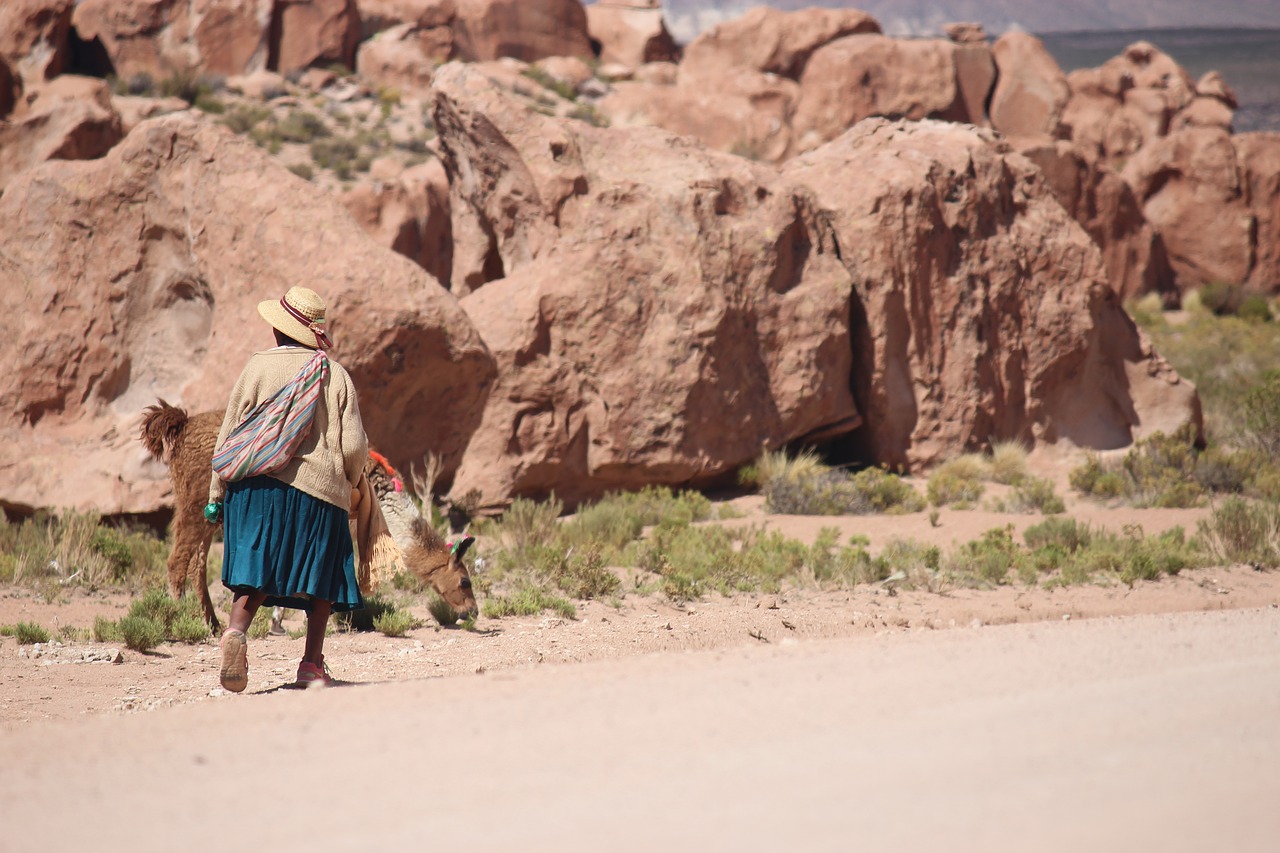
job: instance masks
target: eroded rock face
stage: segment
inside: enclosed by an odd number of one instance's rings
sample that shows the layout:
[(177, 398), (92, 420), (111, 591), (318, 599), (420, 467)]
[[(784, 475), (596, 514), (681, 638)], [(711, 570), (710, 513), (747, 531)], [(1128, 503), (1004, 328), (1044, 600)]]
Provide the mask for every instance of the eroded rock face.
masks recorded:
[(434, 68), (447, 59), (453, 52), (453, 31), (447, 26), (424, 29), (412, 24), (402, 24), (379, 33), (359, 46), (356, 69), (365, 82), (373, 86), (392, 87), (410, 97), (424, 97), (429, 90)]
[(508, 57), (530, 62), (550, 56), (567, 56), (588, 57), (592, 55), (585, 10), (580, 0), (454, 0), (457, 12), (453, 25), (457, 47), (454, 58), (470, 61), (485, 61)]
[(1009, 32), (997, 39), (993, 47), (994, 60), (998, 71), (998, 78), (991, 96), (989, 111), (992, 126), (1008, 136), (1056, 136), (1063, 112), (1071, 96), (1071, 90), (1061, 69), (1039, 40), (1027, 33)]
[(273, 0), (195, 0), (189, 3), (175, 3), (170, 0), (80, 0), (75, 6), (72, 22), (79, 36), (86, 41), (99, 40), (105, 50), (117, 75), (124, 79), (143, 72), (159, 79), (177, 72), (195, 71), (213, 74), (239, 74), (267, 67)]
[(1147, 221), (1140, 202), (1129, 185), (1108, 167), (1087, 161), (1068, 141), (1043, 137), (1019, 137), (1011, 140), (1014, 147), (1042, 170), (1048, 186), (1062, 205), (1085, 230), (1102, 251), (1108, 281), (1123, 300), (1151, 292), (1158, 292), (1166, 304), (1175, 305), (1180, 299), (1162, 239), (1156, 229)]
[(1280, 292), (1280, 133), (1242, 133), (1232, 138), (1243, 174), (1242, 187), (1254, 222), (1255, 244), (1253, 254), (1253, 265), (1247, 283), (1256, 290), (1272, 294)]
[(436, 74), (436, 122), (453, 191), (455, 221), (486, 242), (463, 305), (499, 362), (500, 377), (452, 487), (454, 496), (476, 489), (489, 504), (517, 495), (555, 494), (570, 503), (614, 489), (653, 483), (708, 483), (725, 476), (761, 450), (812, 433), (849, 431), (858, 421), (848, 384), (851, 354), (848, 337), (849, 279), (834, 252), (829, 222), (812, 209), (810, 193), (788, 185), (766, 166), (715, 152), (657, 129), (604, 129), (546, 118), (502, 95), (470, 67), (450, 64)]
[(881, 32), (879, 23), (866, 13), (855, 9), (809, 9), (793, 12), (784, 12), (762, 6), (750, 10), (740, 17), (717, 25), (699, 35), (686, 49), (681, 64), (681, 72), (691, 78), (716, 78), (728, 68), (745, 68), (799, 80), (811, 56), (821, 47), (845, 36)]
[(451, 276), (453, 242), (450, 215), (448, 180), (440, 160), (433, 160), (405, 170), (392, 179), (359, 184), (343, 194), (342, 201), (353, 217), (375, 241), (414, 261), (447, 287)]
[(674, 86), (643, 82), (619, 82), (599, 103), (598, 107), (614, 127), (654, 126), (697, 139), (709, 147), (763, 161), (778, 162), (794, 147), (791, 124), (800, 87), (792, 80), (744, 68), (731, 68), (722, 72), (712, 86), (705, 80), (690, 82), (683, 79)]
[(272, 70), (286, 73), (318, 65), (340, 64), (354, 69), (361, 30), (356, 0), (306, 0), (302, 2), (289, 2), (285, 0), (277, 5), (280, 37)]
[(24, 88), (36, 87), (62, 73), (68, 62), (68, 44), (74, 0), (6, 0), (0, 7), (0, 65), (6, 64)]
[(642, 8), (637, 5), (621, 3), (598, 2), (586, 7), (590, 37), (600, 45), (599, 60), (605, 64), (615, 63), (634, 69), (646, 63), (676, 61), (679, 57), (680, 50), (666, 27), (661, 7)]
[(879, 116), (917, 120), (929, 117), (982, 123), (982, 116), (969, 116), (957, 79), (957, 51), (968, 50), (949, 41), (934, 39), (907, 40), (877, 35), (855, 35), (836, 40), (815, 51), (800, 78), (801, 93), (795, 109), (793, 133), (799, 152), (810, 150), (834, 138), (866, 117)]
[(1107, 283), (1098, 250), (1049, 193), (1038, 170), (1022, 156), (999, 150), (990, 136), (965, 126), (929, 121), (914, 123), (868, 120), (822, 148), (787, 163), (782, 174), (810, 187), (833, 217), (842, 260), (855, 285), (853, 383), (865, 425), (857, 439), (868, 458), (892, 464), (927, 464), (994, 440), (1067, 441), (1086, 447), (1114, 448), (1156, 429), (1169, 430), (1200, 419), (1196, 391), (1150, 350)]
[(370, 438), (403, 465), (435, 450), (455, 469), (494, 375), (493, 361), (458, 302), (419, 267), (365, 237), (337, 200), (285, 170), (252, 144), (189, 112), (146, 121), (100, 161), (48, 164), (22, 174), (0, 197), (0, 362), (9, 367), (0, 378), (0, 501), (9, 506), (95, 508), (105, 512), (151, 512), (168, 501), (166, 472), (147, 460), (136, 437), (141, 411), (159, 396), (195, 411), (219, 408), (250, 352), (274, 345), (269, 330), (256, 314), (256, 303), (304, 282), (327, 298), (336, 358), (353, 374)]
[(28, 92), (9, 122), (0, 124), (0, 189), (22, 172), (48, 160), (77, 160), (101, 157), (123, 137), (121, 118), (112, 106), (110, 91), (103, 80), (65, 74), (33, 91)]

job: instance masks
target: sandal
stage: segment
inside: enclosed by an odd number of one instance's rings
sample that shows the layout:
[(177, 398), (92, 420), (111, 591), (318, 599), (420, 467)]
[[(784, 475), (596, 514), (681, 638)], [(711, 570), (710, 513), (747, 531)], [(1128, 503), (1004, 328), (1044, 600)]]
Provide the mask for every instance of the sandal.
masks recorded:
[(303, 661), (299, 664), (295, 683), (295, 687), (307, 688), (332, 686), (334, 682), (328, 667), (323, 658), (320, 664)]
[(220, 645), (221, 651), (221, 662), (220, 681), (223, 688), (234, 693), (242, 692), (247, 687), (247, 638), (243, 631), (229, 629), (222, 636)]

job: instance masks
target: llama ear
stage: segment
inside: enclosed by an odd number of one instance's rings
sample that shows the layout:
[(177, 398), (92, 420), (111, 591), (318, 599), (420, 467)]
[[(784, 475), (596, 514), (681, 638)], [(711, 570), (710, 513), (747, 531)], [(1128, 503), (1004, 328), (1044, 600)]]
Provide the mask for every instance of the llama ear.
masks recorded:
[(465, 536), (453, 544), (451, 549), (451, 553), (454, 558), (461, 559), (474, 542), (476, 540), (471, 536)]

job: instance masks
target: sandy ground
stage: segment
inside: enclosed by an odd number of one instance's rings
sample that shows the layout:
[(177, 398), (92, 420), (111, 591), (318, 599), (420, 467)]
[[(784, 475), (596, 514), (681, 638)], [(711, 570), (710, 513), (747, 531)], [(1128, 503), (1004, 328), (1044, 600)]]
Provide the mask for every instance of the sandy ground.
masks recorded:
[[(761, 850), (800, 844), (819, 849), (1275, 850), (1280, 840), (1280, 574), (1232, 566), (1128, 586), (914, 592), (867, 586), (843, 593), (805, 589), (677, 606), (654, 596), (624, 595), (620, 606), (586, 602), (574, 621), (550, 616), (482, 621), (477, 632), (424, 627), (399, 640), (372, 634), (334, 634), (325, 651), (342, 686), (326, 691), (289, 690), (302, 642), (279, 636), (251, 643), (249, 691), (237, 697), (218, 689), (216, 646), (165, 645), (147, 656), (125, 650), (118, 664), (76, 662), (107, 649), (92, 643), (33, 652), (5, 638), (0, 650), (0, 851), (215, 849), (233, 828), (270, 849), (362, 850), (467, 843), (482, 850), (692, 849)], [(742, 519), (810, 539), (824, 525), (869, 534), (877, 547), (894, 534), (948, 545), (1009, 522), (1021, 529), (1039, 518), (944, 510), (936, 528), (922, 514), (884, 519), (767, 518), (748, 498)], [(87, 627), (98, 613), (116, 619), (128, 605), (125, 596), (75, 594), (49, 604), (25, 590), (0, 589), (0, 621)], [(1180, 523), (1190, 530), (1205, 511), (1114, 510), (1079, 504), (1070, 513), (1100, 526), (1141, 525), (1149, 533)]]

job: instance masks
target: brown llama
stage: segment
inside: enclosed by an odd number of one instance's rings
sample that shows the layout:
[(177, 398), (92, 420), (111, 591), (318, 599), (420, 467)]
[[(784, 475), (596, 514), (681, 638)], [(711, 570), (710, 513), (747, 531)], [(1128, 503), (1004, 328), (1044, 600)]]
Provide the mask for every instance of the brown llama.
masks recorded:
[[(186, 411), (161, 400), (144, 411), (140, 439), (150, 454), (167, 464), (175, 493), (174, 547), (167, 564), (170, 594), (177, 599), (191, 583), (200, 596), (205, 618), (213, 632), (218, 633), (220, 624), (210, 598), (205, 577), (207, 555), (216, 526), (206, 522), (202, 513), (208, 497), (213, 450), (224, 412), (209, 412), (188, 416)], [(395, 526), (388, 521), (407, 570), (431, 587), (463, 618), (473, 617), (478, 611), (469, 572), (462, 559), (473, 540), (466, 536), (456, 547), (442, 539), (427, 520), (413, 517), (417, 510), (404, 494), (394, 487), (394, 481), (372, 457), (366, 464), (366, 472), (385, 514), (410, 520), (397, 536)]]

